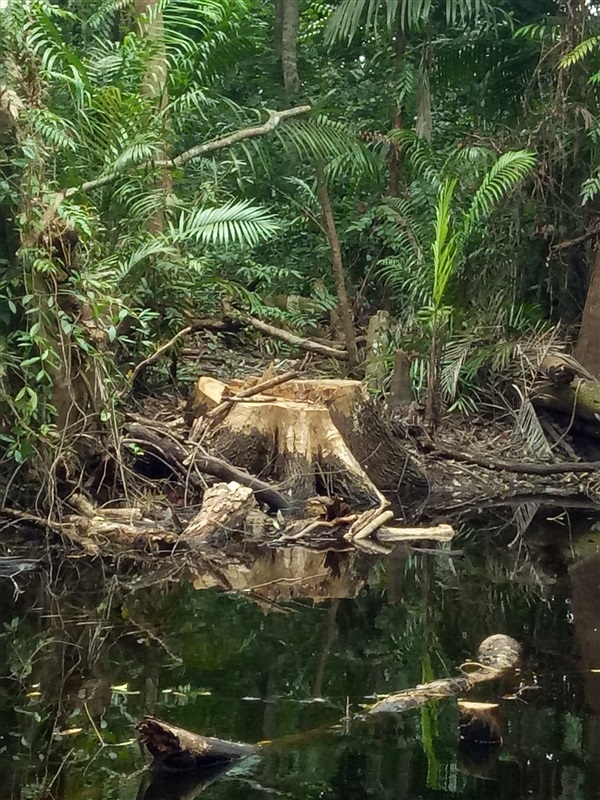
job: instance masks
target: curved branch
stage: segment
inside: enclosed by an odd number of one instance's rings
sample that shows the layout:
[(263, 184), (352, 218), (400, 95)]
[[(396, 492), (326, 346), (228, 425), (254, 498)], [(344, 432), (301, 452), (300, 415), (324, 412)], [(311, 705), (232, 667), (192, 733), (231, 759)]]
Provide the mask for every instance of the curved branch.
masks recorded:
[[(277, 112), (270, 111), (268, 120), (261, 125), (248, 127), (191, 148), (172, 159), (150, 160), (141, 163), (135, 166), (145, 166), (152, 165), (160, 168), (179, 167), (193, 160), (204, 157), (208, 154), (234, 145), (246, 139), (261, 137), (271, 132), (284, 120), (306, 113), (312, 109), (309, 105), (304, 105)], [(58, 194), (59, 201), (79, 192), (86, 192), (107, 185), (125, 173), (121, 171), (115, 171), (108, 174), (86, 182), (77, 187), (72, 187)]]

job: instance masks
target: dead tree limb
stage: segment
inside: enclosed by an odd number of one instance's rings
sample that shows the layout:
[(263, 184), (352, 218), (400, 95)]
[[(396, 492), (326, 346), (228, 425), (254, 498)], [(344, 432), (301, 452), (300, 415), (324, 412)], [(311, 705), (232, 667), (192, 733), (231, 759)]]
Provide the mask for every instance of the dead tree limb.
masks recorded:
[[(263, 136), (271, 132), (283, 121), (306, 113), (310, 110), (310, 106), (305, 105), (277, 112), (271, 111), (266, 122), (261, 125), (248, 127), (191, 148), (171, 159), (143, 162), (136, 166), (141, 167), (152, 165), (160, 168), (171, 167), (178, 168), (191, 161), (205, 156), (216, 151), (230, 147), (244, 140)], [(113, 171), (107, 175), (85, 182), (80, 187), (72, 187), (58, 195), (60, 201), (78, 192), (87, 192), (104, 186), (121, 177), (124, 173), (120, 171)]]
[(134, 368), (128, 378), (128, 385), (120, 392), (120, 397), (127, 393), (142, 370), (158, 361), (168, 350), (175, 345), (177, 341), (193, 331), (193, 326), (187, 326), (174, 335), (169, 341), (158, 347), (156, 351), (148, 357), (138, 363)]
[(456, 677), (441, 679), (390, 695), (373, 705), (367, 712), (367, 717), (383, 713), (397, 714), (422, 706), (433, 700), (458, 695), (468, 691), (480, 683), (495, 680), (512, 671), (518, 666), (522, 652), (520, 644), (510, 637), (502, 634), (496, 634), (485, 639), (479, 647), (475, 662), (469, 662), (461, 667), (462, 674)]
[(196, 466), (200, 471), (228, 482), (234, 481), (253, 490), (258, 501), (266, 504), (274, 510), (289, 510), (291, 501), (267, 483), (234, 466), (225, 460), (197, 451), (191, 451), (173, 437), (162, 436), (145, 426), (135, 422), (126, 423), (126, 430), (137, 445), (150, 446), (152, 453), (157, 455), (173, 468), (176, 473), (187, 479), (191, 477), (190, 481), (195, 487), (199, 482), (190, 471), (190, 466)]
[(301, 372), (296, 370), (288, 372), (264, 381), (260, 382), (249, 388), (239, 392), (223, 401), (213, 409), (207, 412), (204, 416), (208, 419), (218, 418), (222, 413), (228, 410), (238, 401), (244, 399), (248, 399), (263, 392), (290, 381), (300, 376)]
[(492, 470), (544, 476), (558, 474), (571, 473), (594, 472), (600, 470), (600, 461), (592, 462), (533, 463), (506, 461), (448, 449), (436, 448), (431, 453), (445, 459), (469, 463)]
[(292, 333), (276, 327), (248, 315), (244, 315), (239, 318), (244, 322), (257, 330), (267, 336), (278, 339), (296, 347), (325, 356), (335, 358), (341, 360), (348, 360), (348, 352), (334, 347), (321, 344), (312, 340), (300, 337)]
[(158, 770), (181, 771), (190, 771), (205, 767), (234, 762), (259, 751), (258, 747), (246, 744), (231, 742), (212, 737), (206, 737), (166, 723), (150, 716), (145, 716), (136, 727), (139, 734), (140, 743), (146, 747), (154, 759), (153, 767)]

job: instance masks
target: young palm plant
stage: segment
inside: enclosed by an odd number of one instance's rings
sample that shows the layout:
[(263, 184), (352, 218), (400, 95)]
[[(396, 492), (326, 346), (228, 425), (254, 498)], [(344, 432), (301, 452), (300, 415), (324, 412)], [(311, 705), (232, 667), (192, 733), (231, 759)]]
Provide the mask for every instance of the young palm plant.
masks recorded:
[[(426, 419), (431, 428), (435, 428), (439, 420), (440, 408), (440, 369), (447, 333), (452, 323), (454, 307), (449, 297), (451, 284), (465, 264), (469, 244), (476, 233), (481, 233), (484, 224), (509, 193), (530, 173), (536, 162), (534, 154), (528, 151), (510, 151), (498, 157), (479, 179), (479, 185), (471, 199), (467, 199), (465, 191), (460, 192), (459, 169), (471, 155), (462, 151), (452, 155), (438, 172), (432, 167), (428, 149), (424, 144), (413, 140), (408, 154), (410, 163), (417, 166), (421, 182), (425, 178), (430, 185), (431, 193), (401, 201), (402, 215), (397, 215), (398, 236), (396, 240), (397, 256), (383, 263), (381, 273), (396, 287), (408, 288), (420, 304), (419, 317), (430, 333), (429, 366), (426, 400)], [(398, 202), (392, 200), (387, 203), (397, 213)], [(401, 135), (405, 143), (410, 141), (406, 134)]]

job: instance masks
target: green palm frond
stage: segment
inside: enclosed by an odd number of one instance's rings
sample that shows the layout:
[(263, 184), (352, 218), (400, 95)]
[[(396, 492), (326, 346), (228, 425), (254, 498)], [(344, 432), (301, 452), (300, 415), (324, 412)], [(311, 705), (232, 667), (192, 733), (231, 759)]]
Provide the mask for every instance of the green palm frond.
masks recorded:
[(103, 0), (98, 8), (83, 22), (89, 29), (95, 31), (98, 35), (104, 39), (109, 39), (118, 13), (130, 6), (130, 0)]
[(531, 151), (510, 151), (501, 155), (485, 176), (470, 205), (469, 209), (464, 217), (461, 228), (461, 237), (464, 241), (470, 236), (476, 226), (486, 219), (499, 204), (517, 184), (529, 175), (536, 163), (536, 157)]
[(45, 143), (60, 150), (66, 150), (75, 151), (77, 147), (77, 143), (79, 138), (77, 128), (72, 125), (70, 121), (46, 108), (33, 108), (28, 110), (28, 118), (34, 129), (38, 132)]
[(55, 23), (54, 19), (72, 22), (77, 20), (76, 16), (70, 12), (44, 0), (38, 0), (31, 4), (29, 22), (25, 30), (27, 42), (33, 53), (41, 58), (43, 70), (55, 80), (67, 83), (76, 91), (78, 99), (82, 101), (84, 94), (90, 91), (91, 87), (85, 66), (73, 48), (68, 45), (67, 41)]
[(436, 11), (441, 11), (445, 17), (446, 25), (450, 27), (463, 27), (477, 21), (481, 24), (490, 26), (495, 23), (496, 8), (487, 0), (401, 0), (343, 0), (330, 17), (326, 31), (326, 42), (331, 43), (338, 41), (351, 41), (359, 30), (363, 30), (365, 34), (378, 33), (380, 29), (388, 33), (394, 33), (398, 23), (403, 31), (423, 31)]
[(561, 59), (558, 65), (560, 69), (568, 69), (585, 58), (600, 46), (600, 36), (593, 36), (581, 42), (572, 50)]
[(522, 26), (516, 30), (514, 34), (515, 38), (522, 38), (537, 42), (542, 42), (546, 41), (555, 42), (559, 40), (561, 33), (561, 26), (549, 20), (541, 23), (535, 23)]
[(321, 161), (327, 163), (343, 154), (359, 148), (356, 132), (347, 124), (320, 115), (309, 119), (292, 121), (286, 125), (278, 127), (273, 134), (287, 152), (293, 152), (298, 158), (310, 161)]
[(428, 142), (420, 137), (413, 131), (406, 129), (394, 129), (388, 132), (387, 137), (399, 147), (404, 156), (412, 176), (426, 184), (435, 191), (439, 187), (441, 178), (441, 165), (436, 157), (434, 150)]
[(451, 232), (451, 216), (453, 196), (457, 185), (457, 179), (448, 179), (440, 189), (436, 209), (436, 214), (434, 238), (432, 244), (433, 266), (433, 286), (432, 297), (434, 309), (440, 309), (450, 280), (456, 268), (460, 252), (457, 234)]
[(171, 225), (170, 230), (172, 241), (177, 242), (195, 241), (204, 244), (227, 246), (234, 244), (254, 246), (274, 235), (281, 227), (279, 222), (265, 209), (251, 205), (248, 201), (235, 202), (231, 201), (221, 207), (182, 211), (176, 225)]

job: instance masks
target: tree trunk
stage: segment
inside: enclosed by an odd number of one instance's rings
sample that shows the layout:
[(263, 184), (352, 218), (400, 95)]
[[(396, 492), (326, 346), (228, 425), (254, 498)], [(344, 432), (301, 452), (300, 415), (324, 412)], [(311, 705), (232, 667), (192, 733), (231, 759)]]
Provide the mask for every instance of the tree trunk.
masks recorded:
[[(142, 95), (156, 105), (156, 112), (164, 116), (169, 101), (167, 85), (168, 71), (168, 64), (166, 48), (164, 38), (164, 28), (162, 11), (156, 12), (152, 9), (158, 4), (158, 0), (135, 0), (135, 6), (136, 16), (139, 22), (139, 33), (141, 37), (149, 40), (155, 48), (153, 54), (148, 63), (141, 89)], [(151, 218), (148, 228), (151, 233), (161, 233), (165, 225), (165, 207), (158, 209)], [(163, 200), (172, 192), (172, 176), (168, 167), (161, 167), (160, 184), (163, 190)], [(163, 162), (168, 158), (167, 143), (163, 142), (156, 154), (156, 160)], [(165, 130), (166, 135), (167, 122), (164, 118)], [(149, 14), (149, 19), (144, 16)]]
[(575, 358), (591, 373), (596, 377), (600, 379), (600, 239), (596, 244), (595, 253), (590, 278), (590, 282), (583, 313), (580, 331), (574, 353)]
[(358, 356), (351, 308), (346, 288), (343, 264), (340, 245), (328, 191), (322, 168), (318, 164), (316, 168), (317, 186), (317, 191), (331, 253), (332, 263), (340, 314), (348, 356), (349, 366), (354, 367), (358, 362)]
[(376, 392), (382, 392), (387, 375), (387, 368), (386, 359), (390, 337), (390, 316), (387, 311), (379, 310), (370, 318), (367, 333), (365, 365), (365, 381), (369, 388)]
[[(389, 155), (389, 185), (388, 194), (393, 197), (398, 197), (402, 170), (401, 154), (400, 149), (396, 146), (392, 146)], [(394, 79), (392, 85), (392, 91), (397, 91), (397, 84), (404, 62), (406, 45), (406, 41), (402, 27), (400, 18), (398, 18), (395, 41)], [(400, 98), (396, 97), (393, 123), (392, 128), (399, 129), (403, 128), (402, 117), (403, 104)]]
[(300, 82), (297, 63), (297, 42), (299, 22), (299, 11), (298, 0), (282, 0), (283, 12), (281, 32), (281, 55), (283, 82), (285, 91), (290, 95), (297, 93), (300, 87)]
[(284, 10), (284, 0), (274, 0), (275, 12), (274, 19), (273, 42), (274, 50), (278, 58), (279, 64), (281, 64), (282, 50), (282, 39)]

